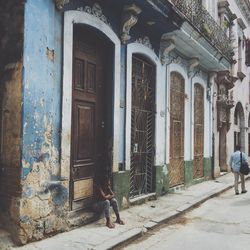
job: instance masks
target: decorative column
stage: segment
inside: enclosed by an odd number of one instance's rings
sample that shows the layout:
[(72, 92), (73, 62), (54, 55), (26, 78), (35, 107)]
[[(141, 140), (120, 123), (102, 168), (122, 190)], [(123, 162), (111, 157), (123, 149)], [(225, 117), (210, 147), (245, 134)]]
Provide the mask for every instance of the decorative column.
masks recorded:
[(228, 91), (232, 88), (234, 87), (234, 82), (238, 79), (236, 78), (231, 76), (229, 71), (223, 71), (218, 73), (217, 78), (218, 90), (216, 103), (217, 107), (217, 128), (219, 132), (219, 160), (220, 170), (222, 171), (226, 171), (228, 170), (227, 161), (227, 155), (226, 151), (227, 145), (226, 137), (227, 133), (229, 130), (231, 125), (230, 116), (230, 109), (234, 106), (234, 102), (230, 97), (229, 99)]

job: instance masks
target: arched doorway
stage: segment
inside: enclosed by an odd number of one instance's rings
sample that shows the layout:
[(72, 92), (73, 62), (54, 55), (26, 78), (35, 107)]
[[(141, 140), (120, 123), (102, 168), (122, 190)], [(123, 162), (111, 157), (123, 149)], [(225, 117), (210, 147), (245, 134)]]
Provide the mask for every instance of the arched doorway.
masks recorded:
[(244, 111), (241, 103), (239, 102), (238, 102), (235, 108), (234, 117), (234, 151), (236, 146), (236, 145), (240, 145), (242, 151), (245, 151), (245, 122)]
[(140, 195), (152, 192), (154, 187), (153, 178), (154, 171), (153, 170), (154, 163), (155, 139), (155, 79), (156, 81), (155, 72), (155, 65), (154, 65), (144, 57), (138, 54), (134, 54), (132, 58), (132, 96), (131, 131), (131, 157), (130, 180), (130, 197), (134, 197)]
[(204, 88), (198, 83), (197, 82), (194, 86), (194, 173), (193, 175), (194, 179), (200, 178), (204, 176), (203, 160), (204, 154)]
[(113, 103), (113, 62), (114, 54), (112, 44), (102, 34), (91, 28), (85, 25), (75, 24), (73, 28), (73, 55), (72, 100), (71, 158), (70, 185), (71, 194), (70, 197), (71, 210), (78, 210), (90, 206), (94, 198), (94, 177), (103, 175), (111, 172), (112, 139), (113, 123), (112, 111)]
[(170, 187), (172, 187), (184, 183), (184, 125), (185, 103), (185, 80), (180, 74), (176, 72), (172, 72), (170, 78), (171, 76), (170, 89), (170, 155), (169, 178), (169, 183)]

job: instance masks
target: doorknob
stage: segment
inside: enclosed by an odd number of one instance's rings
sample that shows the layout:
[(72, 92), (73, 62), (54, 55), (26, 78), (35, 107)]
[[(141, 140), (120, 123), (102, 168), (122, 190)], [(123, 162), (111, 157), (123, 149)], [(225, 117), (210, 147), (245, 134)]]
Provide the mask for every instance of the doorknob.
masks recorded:
[(101, 127), (104, 128), (105, 126), (105, 124), (103, 120), (101, 123)]

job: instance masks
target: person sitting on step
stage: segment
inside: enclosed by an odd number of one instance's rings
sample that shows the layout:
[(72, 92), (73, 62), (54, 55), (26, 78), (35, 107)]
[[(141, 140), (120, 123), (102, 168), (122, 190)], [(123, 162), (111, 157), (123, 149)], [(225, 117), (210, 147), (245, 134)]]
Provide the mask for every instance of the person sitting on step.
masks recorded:
[(100, 177), (96, 186), (96, 201), (95, 206), (96, 210), (103, 211), (104, 209), (104, 212), (106, 220), (106, 226), (109, 228), (114, 228), (115, 224), (111, 222), (110, 213), (110, 206), (112, 207), (114, 211), (116, 216), (116, 220), (115, 222), (121, 225), (125, 225), (123, 220), (121, 220), (119, 212), (118, 203), (115, 197), (114, 193), (111, 188), (110, 178), (107, 176), (103, 176), (105, 177)]

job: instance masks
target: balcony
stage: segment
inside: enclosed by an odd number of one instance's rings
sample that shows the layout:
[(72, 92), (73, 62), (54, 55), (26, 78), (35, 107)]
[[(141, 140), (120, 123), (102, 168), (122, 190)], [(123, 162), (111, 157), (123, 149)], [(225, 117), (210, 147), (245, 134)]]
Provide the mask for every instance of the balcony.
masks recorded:
[(171, 0), (171, 1), (175, 8), (176, 12), (183, 16), (199, 33), (203, 35), (208, 42), (213, 46), (225, 57), (232, 62), (232, 58), (234, 54), (232, 45), (230, 40), (223, 30), (214, 19), (206, 9), (196, 0)]

